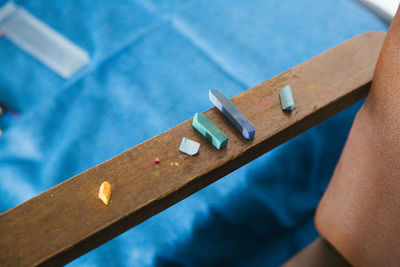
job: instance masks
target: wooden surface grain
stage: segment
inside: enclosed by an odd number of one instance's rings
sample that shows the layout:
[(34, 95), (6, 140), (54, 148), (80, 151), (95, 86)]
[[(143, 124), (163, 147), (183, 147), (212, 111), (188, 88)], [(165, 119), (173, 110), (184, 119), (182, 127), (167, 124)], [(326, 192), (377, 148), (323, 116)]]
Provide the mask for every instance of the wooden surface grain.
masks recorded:
[[(0, 215), (0, 266), (19, 266), (64, 264), (95, 248), (206, 186), (358, 101), (367, 95), (377, 59), (385, 34), (381, 32), (373, 32), (358, 36), (294, 68), (234, 97), (232, 101), (256, 127), (256, 133), (253, 140), (246, 140), (241, 135), (215, 107), (203, 113), (230, 138), (227, 147), (218, 151), (192, 128), (190, 119), (165, 132), (127, 151), (58, 185), (22, 204)], [(287, 84), (291, 84), (295, 101), (295, 109), (291, 112), (282, 112), (279, 100), (279, 90)], [(193, 158), (177, 151), (183, 136), (201, 143), (200, 152)], [(107, 207), (97, 197), (100, 184), (106, 180), (112, 185), (111, 201)], [(204, 101), (208, 101), (208, 88), (204, 88)], [(153, 161), (155, 157), (161, 157), (161, 162), (157, 165)], [(179, 162), (171, 166), (171, 162)]]

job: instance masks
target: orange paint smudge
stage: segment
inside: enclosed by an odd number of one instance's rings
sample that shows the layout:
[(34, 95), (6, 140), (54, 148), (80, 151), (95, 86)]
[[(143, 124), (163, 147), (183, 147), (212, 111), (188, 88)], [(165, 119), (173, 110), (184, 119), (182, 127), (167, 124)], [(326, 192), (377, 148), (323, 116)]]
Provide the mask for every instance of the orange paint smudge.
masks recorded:
[(306, 91), (312, 94), (316, 95), (318, 93), (319, 87), (315, 85), (309, 85), (306, 87)]

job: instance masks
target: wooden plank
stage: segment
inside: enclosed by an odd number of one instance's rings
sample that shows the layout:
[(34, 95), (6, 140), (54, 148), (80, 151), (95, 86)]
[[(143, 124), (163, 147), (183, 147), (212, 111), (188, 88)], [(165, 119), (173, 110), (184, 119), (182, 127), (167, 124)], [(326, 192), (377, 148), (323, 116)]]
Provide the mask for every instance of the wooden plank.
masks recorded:
[[(202, 113), (230, 137), (226, 148), (218, 151), (195, 130), (191, 127), (191, 120), (186, 121), (168, 131), (141, 144), (102, 164), (88, 170), (58, 185), (22, 204), (0, 215), (0, 266), (16, 266), (64, 264), (95, 248), (238, 168), (365, 97), (368, 92), (374, 69), (385, 34), (381, 32), (373, 32), (358, 36), (302, 64), (233, 98), (232, 101), (256, 127), (256, 133), (253, 140), (246, 140), (238, 132), (216, 108), (211, 109)], [(296, 107), (291, 113), (283, 112), (280, 105), (279, 90), (288, 83), (292, 86)], [(199, 154), (193, 157), (183, 155), (177, 150), (183, 136), (202, 143)], [(112, 186), (111, 202), (106, 207), (97, 197), (100, 184), (107, 179)], [(156, 157), (160, 157), (161, 161), (158, 165), (152, 161)], [(208, 88), (204, 90), (204, 101), (208, 101), (207, 96)], [(178, 162), (179, 166), (171, 166), (170, 162)]]

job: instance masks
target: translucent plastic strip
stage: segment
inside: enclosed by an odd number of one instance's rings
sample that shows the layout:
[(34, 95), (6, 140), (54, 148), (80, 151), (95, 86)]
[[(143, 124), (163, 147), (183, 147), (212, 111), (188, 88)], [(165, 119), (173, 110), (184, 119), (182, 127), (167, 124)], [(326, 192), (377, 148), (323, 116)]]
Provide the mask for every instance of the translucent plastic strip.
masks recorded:
[(88, 53), (55, 31), (24, 9), (16, 5), (12, 1), (0, 8), (0, 29), (7, 38), (22, 49), (37, 59), (64, 78), (68, 78), (90, 61)]
[(380, 17), (386, 21), (384, 22), (390, 23), (392, 20), (399, 6), (400, 0), (355, 0), (357, 1), (364, 5), (379, 16)]

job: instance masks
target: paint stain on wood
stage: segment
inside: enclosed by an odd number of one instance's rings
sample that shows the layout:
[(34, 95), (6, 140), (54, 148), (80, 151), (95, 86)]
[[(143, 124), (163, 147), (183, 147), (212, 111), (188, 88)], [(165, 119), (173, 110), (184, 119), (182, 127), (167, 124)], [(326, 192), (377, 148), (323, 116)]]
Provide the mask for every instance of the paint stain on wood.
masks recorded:
[(331, 94), (331, 90), (326, 88), (322, 88), (320, 91), (320, 94), (323, 96), (329, 96)]
[(318, 93), (319, 87), (315, 85), (311, 84), (306, 87), (306, 91), (311, 94), (316, 95)]
[(272, 99), (268, 99), (260, 103), (261, 106), (265, 108), (269, 108), (273, 106), (274, 102)]

